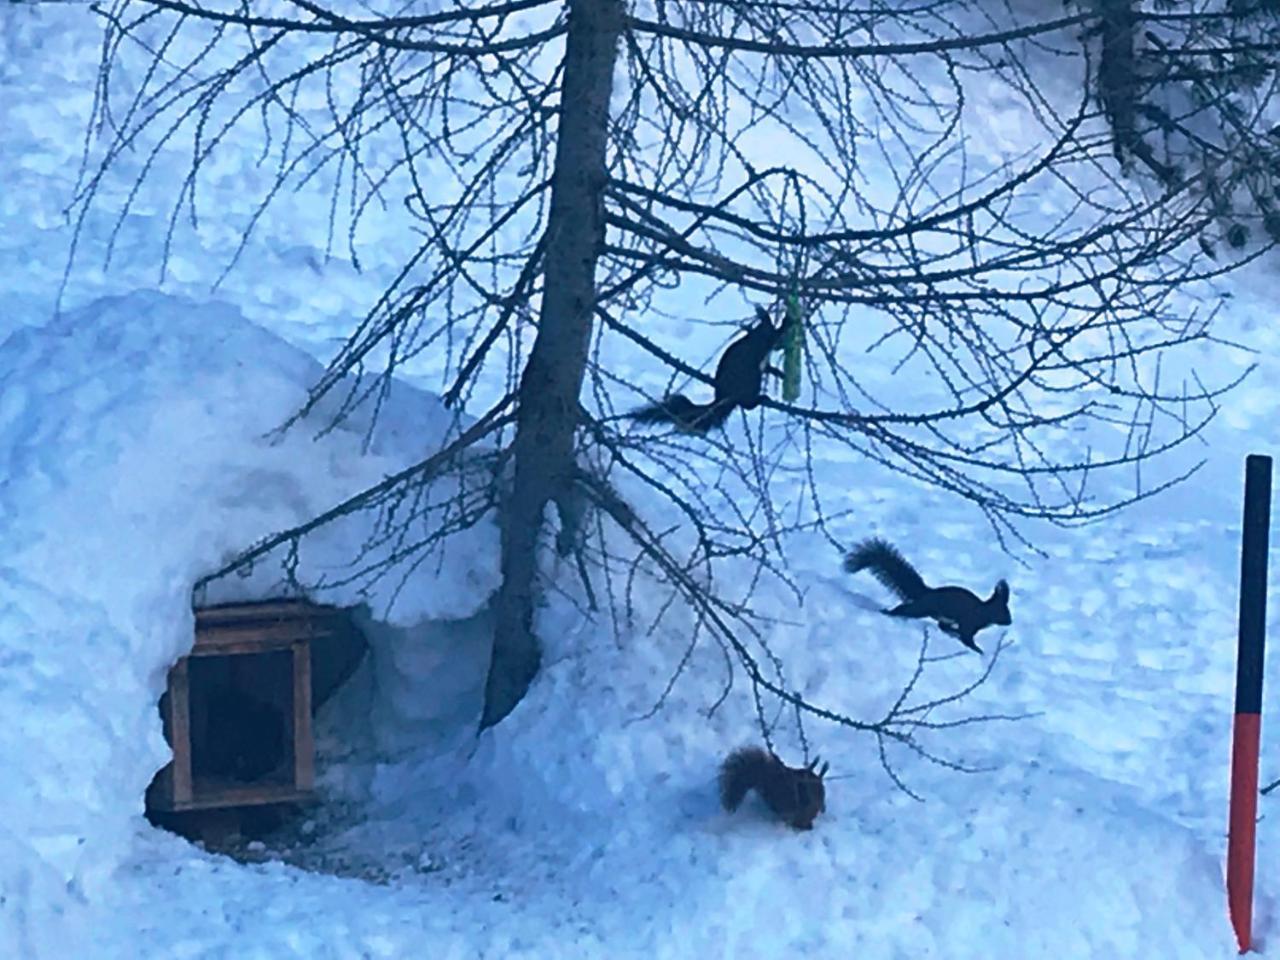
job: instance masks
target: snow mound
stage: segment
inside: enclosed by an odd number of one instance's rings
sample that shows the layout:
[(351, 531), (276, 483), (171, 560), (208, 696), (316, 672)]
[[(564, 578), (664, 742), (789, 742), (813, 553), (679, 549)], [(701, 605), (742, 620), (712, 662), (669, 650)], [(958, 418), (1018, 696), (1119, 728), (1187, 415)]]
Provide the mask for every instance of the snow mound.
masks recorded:
[[(389, 392), (372, 430), (366, 413), (327, 433), (332, 404), (281, 436), (273, 431), (300, 407), (321, 370), (317, 362), (228, 308), (147, 292), (97, 301), (41, 327), (20, 327), (0, 347), (0, 538), (7, 547), (0, 563), (0, 712), (8, 721), (0, 730), (0, 807), (6, 811), (5, 833), (0, 834), (0, 888), (53, 912), (58, 904), (37, 892), (64, 884), (71, 903), (98, 898), (141, 827), (144, 788), (168, 756), (156, 709), (167, 668), (192, 645), (192, 586), (196, 580), (267, 534), (299, 524), (435, 452), (453, 421), (437, 400), (399, 383)], [(373, 617), (407, 636), (429, 621), (474, 617), (497, 585), (497, 534), (485, 521), (453, 537), (444, 555), (401, 576), (336, 585), (369, 533), (370, 518), (361, 514), (335, 522), (302, 542), (298, 578), (335, 583), (310, 598), (338, 605), (366, 604)], [(266, 598), (281, 590), (282, 567), (270, 557), (244, 576), (213, 584), (206, 600)], [(49, 926), (18, 911), (14, 923)], [(447, 497), (452, 489), (443, 481), (432, 496)]]

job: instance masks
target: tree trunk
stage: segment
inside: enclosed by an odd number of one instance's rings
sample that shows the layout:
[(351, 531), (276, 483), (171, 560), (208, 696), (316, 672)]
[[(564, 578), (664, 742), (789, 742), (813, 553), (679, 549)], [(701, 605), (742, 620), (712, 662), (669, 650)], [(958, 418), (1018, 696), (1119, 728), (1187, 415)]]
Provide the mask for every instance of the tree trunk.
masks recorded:
[(595, 269), (604, 238), (603, 193), (607, 181), (606, 146), (611, 86), (623, 16), (623, 0), (570, 0), (556, 158), (548, 223), (542, 311), (530, 357), (522, 376), (514, 451), (514, 488), (505, 510), (502, 539), (502, 585), (497, 596), (494, 646), (487, 680), (481, 730), (498, 722), (510, 712), (526, 692), (540, 664), (540, 649), (531, 627), (536, 597), (537, 549), (546, 504), (556, 492), (571, 482), (574, 468), (574, 439), (595, 303)]

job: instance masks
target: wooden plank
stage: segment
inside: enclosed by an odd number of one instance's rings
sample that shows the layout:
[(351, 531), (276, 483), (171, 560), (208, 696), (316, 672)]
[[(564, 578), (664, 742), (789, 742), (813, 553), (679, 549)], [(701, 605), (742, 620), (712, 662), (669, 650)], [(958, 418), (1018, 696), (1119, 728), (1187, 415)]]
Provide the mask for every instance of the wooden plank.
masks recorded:
[(289, 651), (298, 638), (294, 637), (261, 639), (251, 636), (244, 636), (227, 638), (220, 642), (208, 642), (204, 640), (193, 649), (189, 656), (193, 657), (216, 657), (246, 654), (263, 654), (285, 652)]
[(308, 611), (322, 609), (333, 609), (320, 606), (301, 599), (283, 598), (263, 601), (236, 602), (206, 606), (195, 609), (197, 619), (216, 618), (221, 619), (282, 614), (293, 615), (300, 611)]
[(331, 635), (334, 631), (326, 625), (304, 621), (284, 621), (272, 623), (197, 628), (194, 647), (191, 656), (215, 655), (228, 652), (250, 652), (288, 649), (300, 639)]
[(171, 805), (157, 807), (172, 812), (233, 807), (255, 806), (276, 803), (305, 803), (315, 799), (314, 791), (297, 789), (291, 784), (270, 783), (262, 784), (240, 785), (233, 787), (212, 787), (201, 783), (193, 798), (181, 803), (175, 802)]
[(342, 613), (339, 608), (314, 604), (307, 601), (293, 600), (281, 600), (257, 603), (235, 604), (199, 608), (194, 611), (197, 626), (246, 621), (266, 621), (312, 617), (322, 618), (338, 616)]
[(290, 618), (273, 620), (227, 622), (208, 625), (202, 624), (197, 626), (195, 633), (197, 644), (204, 642), (205, 638), (217, 638), (223, 636), (247, 636), (258, 635), (274, 638), (279, 637), (294, 640), (319, 634), (321, 635), (333, 632), (338, 626), (332, 618)]
[(179, 660), (169, 672), (169, 696), (168, 700), (169, 722), (174, 758), (172, 764), (172, 803), (176, 805), (190, 802), (193, 796), (188, 659), (184, 657)]
[(312, 727), (310, 642), (303, 640), (293, 646), (293, 745), (295, 764), (295, 783), (300, 790), (310, 790), (314, 785), (315, 773), (314, 740)]

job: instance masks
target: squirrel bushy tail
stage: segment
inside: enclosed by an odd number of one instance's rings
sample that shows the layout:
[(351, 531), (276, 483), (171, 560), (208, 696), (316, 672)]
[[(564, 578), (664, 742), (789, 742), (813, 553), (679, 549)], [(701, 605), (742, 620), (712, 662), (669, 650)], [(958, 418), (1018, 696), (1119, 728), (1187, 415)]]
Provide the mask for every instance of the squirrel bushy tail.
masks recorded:
[(825, 810), (825, 787), (823, 779), (829, 767), (826, 763), (819, 770), (817, 757), (805, 768), (789, 768), (775, 755), (759, 747), (752, 746), (735, 749), (722, 763), (719, 774), (719, 786), (722, 805), (731, 812), (738, 808), (749, 791), (755, 789), (770, 810), (781, 819), (796, 829), (810, 830), (817, 815)]
[(732, 812), (738, 808), (749, 791), (761, 778), (762, 772), (770, 768), (774, 759), (759, 747), (745, 747), (731, 752), (722, 763), (719, 773), (719, 788), (722, 805), (725, 810)]
[(704, 434), (723, 425), (732, 413), (733, 404), (717, 401), (707, 404), (696, 404), (681, 394), (676, 394), (634, 411), (630, 416), (639, 423), (671, 424), (686, 432)]
[(843, 568), (850, 573), (857, 573), (867, 568), (882, 585), (891, 590), (903, 601), (918, 599), (929, 590), (918, 572), (891, 543), (879, 538), (871, 538), (861, 543), (846, 555)]

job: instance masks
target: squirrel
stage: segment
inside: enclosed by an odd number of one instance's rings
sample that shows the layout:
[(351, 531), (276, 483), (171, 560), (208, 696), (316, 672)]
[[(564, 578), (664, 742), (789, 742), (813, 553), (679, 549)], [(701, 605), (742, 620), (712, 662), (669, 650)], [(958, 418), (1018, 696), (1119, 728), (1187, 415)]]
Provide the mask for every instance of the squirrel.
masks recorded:
[(767, 311), (757, 306), (757, 322), (726, 348), (718, 363), (714, 377), (714, 400), (707, 404), (697, 404), (681, 394), (676, 394), (632, 412), (631, 417), (641, 423), (671, 423), (684, 432), (703, 434), (724, 425), (735, 407), (750, 410), (758, 406), (763, 395), (763, 379), (766, 372), (781, 376), (781, 372), (768, 364), (769, 353), (780, 347), (783, 337), (789, 331), (788, 321), (776, 327)]
[(983, 600), (967, 589), (958, 586), (928, 587), (918, 572), (893, 545), (879, 538), (865, 540), (846, 555), (844, 569), (852, 574), (867, 569), (886, 587), (894, 592), (902, 602), (898, 606), (882, 611), (891, 616), (934, 619), (942, 631), (956, 638), (965, 646), (982, 654), (974, 639), (977, 632), (989, 626), (1011, 624), (1008, 583), (1004, 580), (998, 581), (990, 598)]
[(830, 764), (817, 769), (818, 757), (804, 768), (787, 767), (773, 752), (755, 746), (736, 749), (721, 764), (719, 775), (720, 798), (724, 808), (731, 812), (736, 810), (749, 790), (755, 789), (773, 813), (795, 829), (810, 830), (817, 815), (825, 810), (825, 790), (824, 779)]

